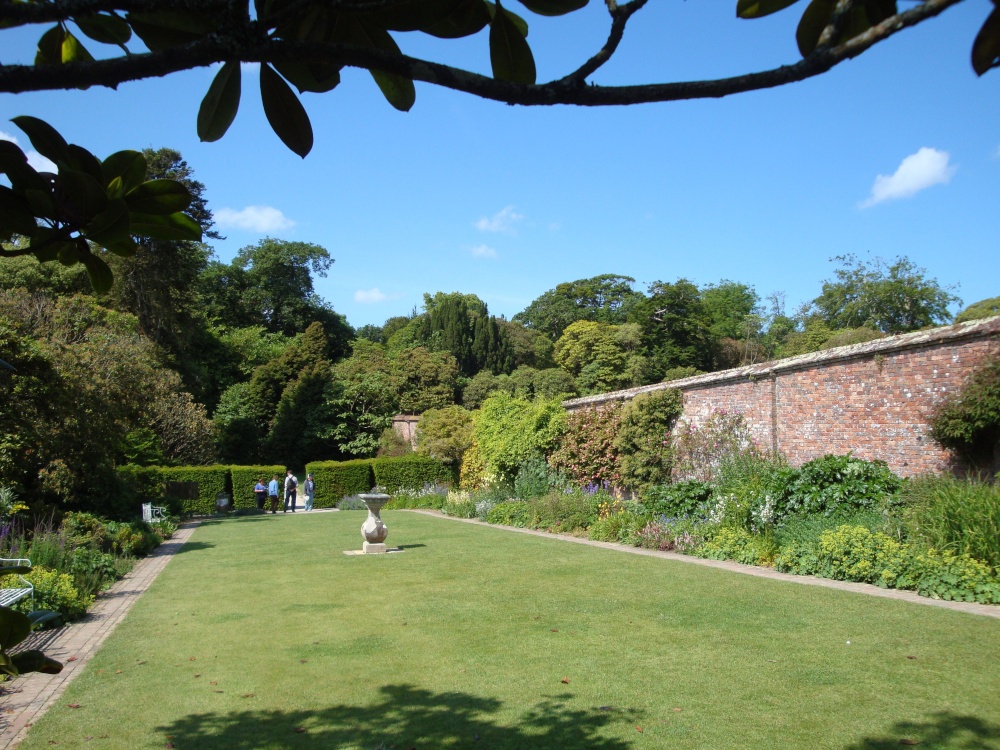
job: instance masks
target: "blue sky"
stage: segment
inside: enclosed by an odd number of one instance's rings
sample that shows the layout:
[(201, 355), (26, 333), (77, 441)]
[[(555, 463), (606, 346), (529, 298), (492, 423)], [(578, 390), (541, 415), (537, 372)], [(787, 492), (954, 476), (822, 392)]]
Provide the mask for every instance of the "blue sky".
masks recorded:
[[(421, 304), (423, 292), (456, 291), (478, 294), (495, 313), (510, 317), (556, 283), (606, 273), (633, 276), (639, 285), (685, 277), (701, 285), (727, 278), (753, 285), (761, 297), (784, 292), (788, 311), (813, 298), (833, 272), (832, 256), (853, 252), (861, 258), (907, 256), (968, 303), (1000, 294), (1000, 70), (977, 79), (968, 61), (972, 40), (992, 6), (989, 0), (968, 0), (936, 19), (898, 35), (824, 76), (790, 86), (717, 100), (605, 108), (516, 108), (417, 83), (417, 103), (408, 114), (391, 109), (365, 71), (346, 71), (341, 85), (329, 94), (302, 97), (315, 131), (314, 151), (303, 161), (283, 146), (264, 121), (253, 67), (245, 68), (241, 110), (228, 134), (217, 143), (200, 143), (195, 132), (197, 109), (215, 71), (206, 69), (110, 89), (0, 96), (0, 133), (26, 140), (8, 119), (21, 113), (41, 117), (102, 158), (119, 148), (171, 147), (180, 151), (201, 180), (225, 241), (213, 243), (221, 261), (265, 236), (320, 244), (336, 261), (327, 279), (316, 279), (317, 291), (355, 326), (381, 322)], [(803, 4), (763, 20), (736, 20), (734, 0), (707, 3), (654, 0), (633, 18), (617, 57), (592, 79), (607, 84), (708, 78), (750, 72), (798, 60), (793, 32)], [(541, 81), (565, 75), (597, 50), (607, 33), (607, 12), (593, 1), (586, 9), (563, 19), (543, 19), (525, 12)], [(488, 72), (488, 46), (484, 33), (456, 43), (397, 34), (403, 51)], [(3, 32), (3, 63), (32, 59), (38, 34)]]

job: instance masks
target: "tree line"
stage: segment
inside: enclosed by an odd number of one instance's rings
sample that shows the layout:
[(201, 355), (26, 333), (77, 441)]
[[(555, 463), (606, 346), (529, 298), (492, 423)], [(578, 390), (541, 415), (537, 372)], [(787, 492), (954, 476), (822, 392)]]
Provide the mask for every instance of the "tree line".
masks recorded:
[[(609, 274), (562, 283), (540, 296), (510, 320), (494, 316), (475, 294), (439, 291), (425, 294), (421, 310), (356, 329), (314, 290), (314, 279), (328, 274), (334, 261), (320, 245), (268, 238), (241, 249), (230, 264), (217, 260), (209, 243), (218, 237), (203, 186), (178, 152), (164, 148), (144, 152), (151, 178), (177, 180), (192, 194), (189, 215), (199, 224), (204, 242), (138, 238), (136, 253), (126, 257), (94, 249), (113, 271), (115, 282), (107, 293), (95, 294), (87, 270), (81, 264), (42, 263), (31, 254), (0, 259), (0, 359), (15, 369), (0, 369), (0, 483), (40, 501), (99, 508), (117, 481), (116, 467), (127, 464), (281, 463), (297, 467), (311, 460), (361, 457), (401, 450), (390, 428), (393, 415), (457, 407), (476, 409), (492, 394), (547, 400), (637, 386), (871, 339), (951, 321), (957, 296), (907, 259), (865, 261), (845, 255), (817, 298), (789, 315), (779, 293), (764, 300), (750, 284), (726, 280), (700, 286), (691, 280), (655, 281), (642, 291), (631, 276)], [(959, 318), (997, 313), (997, 299), (972, 304)], [(15, 236), (4, 247), (15, 248), (24, 240)]]

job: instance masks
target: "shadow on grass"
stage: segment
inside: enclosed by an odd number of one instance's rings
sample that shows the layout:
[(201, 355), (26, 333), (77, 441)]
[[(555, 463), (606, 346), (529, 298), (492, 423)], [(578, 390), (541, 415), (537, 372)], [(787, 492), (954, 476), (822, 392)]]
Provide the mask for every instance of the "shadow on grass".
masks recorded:
[(964, 716), (944, 712), (935, 714), (928, 721), (899, 721), (890, 731), (887, 737), (867, 738), (848, 746), (845, 750), (897, 750), (908, 745), (923, 748), (948, 748), (954, 750), (1000, 750), (1000, 725), (974, 716)]
[(436, 693), (409, 685), (392, 685), (381, 688), (381, 701), (371, 706), (337, 705), (315, 711), (273, 710), (193, 714), (156, 729), (165, 733), (175, 748), (196, 747), (206, 750), (248, 750), (267, 747), (370, 748), (428, 749), (449, 747), (464, 748), (543, 750), (582, 748), (597, 750), (627, 750), (633, 745), (625, 740), (601, 737), (601, 729), (617, 723), (639, 721), (639, 714), (608, 707), (585, 709), (567, 707), (568, 696), (555, 696), (542, 701), (524, 713), (515, 727), (500, 726), (492, 717), (504, 706), (499, 700), (457, 692)]
[(201, 541), (194, 541), (188, 540), (173, 553), (176, 555), (183, 554), (189, 552), (199, 551), (212, 548), (217, 546), (213, 543)]

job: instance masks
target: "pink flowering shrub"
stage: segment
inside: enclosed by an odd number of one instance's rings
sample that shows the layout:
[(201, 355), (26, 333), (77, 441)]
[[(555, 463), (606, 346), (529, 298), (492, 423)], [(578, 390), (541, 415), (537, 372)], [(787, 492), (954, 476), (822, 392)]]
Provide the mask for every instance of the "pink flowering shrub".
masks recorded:
[(566, 428), (558, 448), (549, 455), (550, 466), (563, 472), (579, 485), (607, 483), (612, 486), (620, 486), (620, 469), (618, 453), (614, 442), (619, 429), (623, 411), (621, 403), (612, 403), (597, 409), (587, 409), (569, 414), (566, 420)]

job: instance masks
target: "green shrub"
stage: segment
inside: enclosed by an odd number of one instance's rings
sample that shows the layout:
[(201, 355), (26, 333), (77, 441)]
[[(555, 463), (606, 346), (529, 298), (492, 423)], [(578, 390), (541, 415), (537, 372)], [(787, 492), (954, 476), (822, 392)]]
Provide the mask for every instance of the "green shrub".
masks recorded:
[[(232, 498), (232, 485), (228, 466), (215, 465), (211, 466), (175, 467), (161, 467), (159, 471), (166, 485), (165, 497), (180, 505), (180, 513), (196, 515), (211, 515), (217, 511), (216, 501), (219, 495), (224, 494)], [(171, 495), (170, 482), (196, 483), (197, 491), (196, 497), (175, 497)]]
[(929, 476), (908, 480), (900, 492), (903, 526), (909, 540), (925, 547), (960, 555), (965, 554), (1000, 569), (1000, 485), (990, 484), (975, 480), (961, 480), (946, 476), (934, 477)]
[(823, 533), (844, 525), (859, 526), (866, 528), (873, 532), (888, 533), (886, 529), (886, 516), (877, 511), (862, 511), (857, 513), (836, 516), (812, 515), (787, 516), (775, 530), (775, 542), (782, 548), (787, 546), (800, 547), (815, 546)]
[(429, 509), (440, 510), (446, 501), (449, 488), (437, 485), (426, 485), (420, 489), (400, 489), (393, 493), (392, 499), (386, 504), (385, 509)]
[(906, 571), (897, 582), (898, 588), (910, 588), (922, 595), (938, 599), (975, 602), (990, 604), (1000, 604), (1000, 579), (989, 566), (966, 555), (956, 555), (952, 553), (930, 550), (913, 555), (909, 560)]
[(546, 495), (551, 489), (564, 489), (568, 482), (563, 474), (550, 468), (545, 460), (541, 458), (533, 458), (524, 462), (519, 468), (513, 483), (513, 493), (516, 498), (525, 500)]
[[(283, 480), (287, 470), (285, 466), (275, 465), (253, 465), (249, 466), (229, 466), (231, 479), (233, 507), (236, 510), (251, 510), (257, 507), (255, 494), (253, 489), (259, 479), (263, 479), (265, 488), (275, 474), (279, 477), (279, 484), (283, 484)], [(266, 500), (265, 507), (269, 507)]]
[(132, 557), (143, 557), (147, 555), (161, 543), (162, 539), (149, 524), (141, 521), (134, 521), (130, 522), (107, 522), (108, 537), (111, 545), (111, 552), (119, 556)]
[(533, 511), (533, 527), (553, 531), (570, 531), (589, 528), (598, 518), (599, 508), (599, 499), (594, 494), (588, 494), (578, 491), (554, 491), (527, 501)]
[(665, 516), (669, 518), (682, 518), (692, 516), (699, 512), (712, 497), (712, 485), (696, 480), (684, 480), (671, 484), (655, 485), (645, 490), (642, 494), (641, 502), (653, 516)]
[(316, 488), (314, 503), (314, 508), (329, 508), (337, 506), (343, 498), (369, 492), (375, 483), (370, 458), (340, 462), (330, 461), (307, 463), (306, 471), (313, 474)]
[(959, 392), (941, 403), (935, 410), (930, 421), (932, 438), (942, 446), (957, 452), (974, 465), (989, 465), (1000, 438), (1000, 357), (994, 354), (971, 373)]
[(143, 503), (151, 502), (156, 505), (164, 504), (164, 482), (160, 467), (152, 466), (140, 466), (132, 464), (117, 467), (116, 471), (120, 485), (119, 492), (122, 496), (120, 504), (122, 512), (117, 516), (123, 518), (137, 513)]
[(495, 504), (487, 513), (486, 520), (490, 523), (524, 528), (532, 525), (533, 517), (533, 512), (527, 501), (515, 500), (508, 500)]
[(779, 552), (770, 534), (754, 534), (744, 528), (723, 526), (716, 529), (710, 537), (693, 551), (696, 556), (709, 559), (730, 560), (750, 565), (771, 565)]
[(827, 455), (802, 465), (787, 485), (786, 513), (819, 514), (830, 516), (862, 510), (878, 510), (894, 502), (894, 496), (902, 484), (900, 479), (891, 472), (884, 460), (867, 461), (848, 455)]
[(476, 518), (476, 506), (469, 492), (458, 490), (451, 490), (448, 493), (444, 504), (441, 509), (444, 514), (458, 518)]
[(80, 593), (75, 586), (73, 577), (69, 574), (60, 572), (43, 567), (36, 567), (24, 577), (34, 585), (34, 597), (22, 600), (15, 605), (15, 609), (27, 613), (34, 609), (46, 609), (60, 612), (66, 621), (76, 620), (84, 616), (88, 608), (93, 601), (93, 597)]
[(32, 536), (26, 557), (32, 560), (31, 564), (58, 571), (68, 572), (72, 566), (73, 552), (73, 545), (63, 528), (53, 529), (50, 522), (44, 522), (37, 525)]
[(567, 415), (565, 423), (566, 427), (558, 447), (549, 456), (549, 462), (552, 467), (563, 472), (574, 481), (582, 485), (589, 483), (607, 483), (612, 486), (621, 486), (620, 462), (614, 439), (619, 432), (623, 409), (622, 402), (612, 402), (597, 408), (585, 408)]
[(75, 587), (81, 594), (92, 596), (104, 589), (117, 579), (118, 573), (114, 556), (91, 547), (80, 547), (75, 550), (71, 571)]
[(62, 526), (68, 542), (75, 547), (91, 547), (98, 550), (106, 550), (109, 546), (108, 534), (105, 521), (90, 513), (80, 512), (70, 512), (65, 515), (62, 522)]
[(372, 461), (375, 484), (383, 488), (385, 492), (392, 494), (402, 489), (418, 489), (428, 485), (444, 484), (449, 485), (455, 482), (454, 472), (452, 468), (440, 462), (425, 456), (413, 454), (408, 456), (379, 458)]
[(343, 498), (337, 502), (336, 507), (342, 511), (363, 511), (367, 510), (367, 507), (362, 499), (356, 495), (352, 495)]
[(555, 448), (565, 428), (566, 414), (558, 399), (547, 401), (532, 401), (514, 397), (502, 391), (489, 396), (483, 403), (475, 420), (474, 442), (488, 473), (495, 475), (502, 481), (508, 482), (512, 480), (521, 464), (530, 458), (546, 456)]
[(637, 395), (624, 406), (614, 444), (618, 457), (621, 486), (641, 491), (655, 484), (661, 484), (670, 481), (673, 460), (670, 433), (683, 408), (681, 393), (674, 389), (665, 389)]
[(588, 530), (588, 538), (595, 541), (614, 542), (624, 544), (636, 544), (641, 531), (648, 523), (650, 519), (647, 511), (640, 505), (629, 503), (619, 505), (620, 509), (599, 518), (592, 523)]

